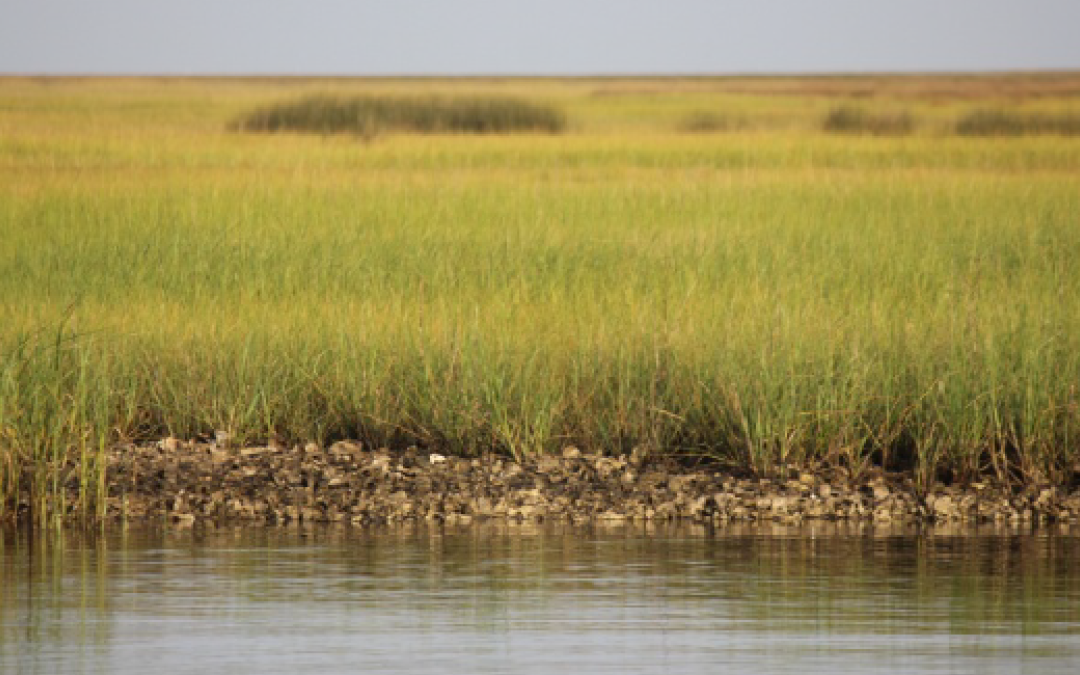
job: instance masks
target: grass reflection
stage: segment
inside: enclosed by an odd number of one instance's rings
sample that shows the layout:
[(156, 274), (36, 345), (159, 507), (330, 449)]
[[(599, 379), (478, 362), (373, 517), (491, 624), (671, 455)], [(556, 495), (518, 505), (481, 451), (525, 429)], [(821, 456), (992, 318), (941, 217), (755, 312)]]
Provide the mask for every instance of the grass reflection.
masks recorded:
[(546, 528), (495, 525), (454, 530), (404, 528), (373, 533), (334, 528), (318, 529), (123, 532), (97, 536), (61, 531), (45, 539), (9, 532), (0, 543), (0, 627), (5, 660), (52, 644), (102, 650), (113, 638), (112, 622), (119, 615), (243, 621), (268, 604), (285, 613), (316, 611), (368, 617), (372, 622), (406, 620), (434, 631), (446, 620), (482, 631), (509, 630), (515, 622), (543, 623), (559, 616), (598, 617), (589, 629), (606, 630), (612, 607), (624, 623), (642, 619), (662, 608), (669, 628), (863, 634), (1033, 635), (1075, 631), (1080, 622), (1080, 575), (1071, 563), (1080, 553), (1080, 540), (1065, 530), (1034, 534), (1003, 530), (957, 537), (942, 529), (919, 532), (820, 526), (763, 535), (761, 528), (712, 530), (619, 528)]

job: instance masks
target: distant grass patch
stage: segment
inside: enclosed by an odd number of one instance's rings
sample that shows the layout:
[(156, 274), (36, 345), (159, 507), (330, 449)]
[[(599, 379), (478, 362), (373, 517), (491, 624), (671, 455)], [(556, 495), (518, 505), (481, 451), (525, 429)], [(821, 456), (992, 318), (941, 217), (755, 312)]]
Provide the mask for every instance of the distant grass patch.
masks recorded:
[(314, 96), (297, 101), (260, 108), (237, 119), (229, 126), (232, 130), (258, 132), (354, 133), (367, 137), (386, 131), (402, 131), (422, 133), (490, 133), (535, 132), (556, 133), (564, 130), (566, 123), (564, 114), (556, 108), (508, 97), (382, 97), (368, 96), (348, 97)]
[(1044, 113), (1011, 111), (996, 109), (985, 109), (971, 112), (957, 121), (956, 132), (961, 135), (976, 136), (1014, 136), (1043, 134), (1080, 135), (1080, 113)]
[(837, 133), (881, 135), (902, 135), (910, 133), (915, 129), (915, 117), (910, 113), (905, 111), (895, 112), (871, 112), (864, 109), (848, 106), (842, 106), (832, 110), (826, 117), (823, 123), (823, 129), (828, 132)]
[(745, 121), (728, 115), (710, 111), (696, 111), (685, 116), (678, 125), (678, 130), (689, 133), (705, 133), (735, 131), (746, 127)]

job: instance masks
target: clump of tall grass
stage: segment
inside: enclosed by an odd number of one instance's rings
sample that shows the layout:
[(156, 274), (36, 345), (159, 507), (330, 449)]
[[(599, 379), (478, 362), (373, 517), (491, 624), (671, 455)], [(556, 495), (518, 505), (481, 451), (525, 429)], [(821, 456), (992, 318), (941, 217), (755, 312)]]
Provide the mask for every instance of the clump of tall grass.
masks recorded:
[[(0, 522), (17, 513), (20, 505), (27, 509), (29, 518), (41, 524), (63, 521), (73, 512), (86, 517), (103, 514), (105, 504), (105, 453), (110, 426), (115, 420), (107, 392), (110, 386), (107, 360), (94, 359), (79, 343), (79, 338), (61, 323), (55, 331), (34, 331), (0, 342)], [(70, 489), (74, 483), (79, 487), (75, 493)], [(76, 493), (73, 504), (67, 498)]]
[(841, 106), (830, 111), (823, 122), (823, 129), (828, 132), (836, 133), (882, 135), (903, 135), (911, 133), (916, 128), (916, 121), (913, 115), (908, 111), (892, 112), (873, 112), (860, 108), (848, 106)]
[(1011, 111), (999, 109), (984, 109), (970, 112), (958, 120), (955, 127), (958, 134), (969, 136), (1012, 136), (1046, 134), (1069, 135), (1080, 135), (1080, 113), (1051, 113)]
[(565, 115), (554, 107), (508, 97), (368, 96), (341, 97), (331, 96), (312, 96), (298, 101), (273, 105), (255, 110), (232, 122), (230, 129), (240, 131), (263, 132), (299, 131), (325, 134), (338, 133), (353, 133), (368, 137), (384, 131), (402, 131), (422, 133), (496, 133), (529, 132), (557, 133), (563, 131), (566, 125)]

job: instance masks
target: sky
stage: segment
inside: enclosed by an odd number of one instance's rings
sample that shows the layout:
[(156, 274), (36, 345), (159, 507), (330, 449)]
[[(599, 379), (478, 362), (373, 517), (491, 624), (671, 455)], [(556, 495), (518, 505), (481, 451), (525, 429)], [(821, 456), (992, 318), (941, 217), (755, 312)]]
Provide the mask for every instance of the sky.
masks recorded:
[(609, 0), (96, 0), (0, 0), (0, 74), (532, 75), (709, 74), (974, 71), (1080, 69), (1080, 0)]

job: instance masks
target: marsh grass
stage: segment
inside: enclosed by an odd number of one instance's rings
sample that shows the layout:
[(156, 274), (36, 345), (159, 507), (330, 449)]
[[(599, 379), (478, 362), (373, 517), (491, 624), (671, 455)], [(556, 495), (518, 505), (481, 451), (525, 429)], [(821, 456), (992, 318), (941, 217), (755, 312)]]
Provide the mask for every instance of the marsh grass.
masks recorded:
[(726, 114), (709, 111), (696, 111), (683, 117), (679, 122), (677, 128), (681, 131), (689, 133), (703, 133), (730, 132), (744, 129), (748, 126), (745, 120)]
[[(111, 425), (116, 419), (107, 408), (111, 397), (101, 389), (111, 386), (107, 374), (97, 371), (107, 360), (90, 363), (91, 354), (74, 342), (78, 340), (61, 325), (52, 333), (15, 335), (6, 345), (0, 370), (0, 484), (0, 519), (15, 511), (15, 497), (21, 493), (28, 495), (29, 518), (44, 523), (63, 521), (74, 513), (83, 518), (101, 515), (105, 506), (105, 451)], [(67, 503), (68, 489), (74, 482), (78, 487), (76, 504)]]
[(298, 101), (267, 106), (243, 115), (229, 125), (231, 130), (251, 132), (309, 132), (322, 134), (351, 133), (370, 138), (384, 131), (398, 131), (422, 133), (494, 133), (531, 132), (558, 133), (566, 127), (565, 115), (554, 107), (508, 97), (485, 96), (350, 96), (309, 96)]
[[(396, 135), (362, 150), (342, 139), (222, 133), (223, 121), (268, 94), (265, 84), (196, 85), (178, 92), (145, 82), (116, 91), (70, 87), (70, 106), (28, 85), (12, 94), (20, 106), (1, 114), (0, 171), (0, 518), (9, 518), (21, 500), (39, 521), (100, 512), (105, 481), (104, 450), (119, 443), (229, 433), (240, 442), (359, 439), (371, 447), (416, 445), (476, 456), (491, 452), (523, 457), (573, 446), (616, 453), (644, 444), (659, 452), (701, 456), (763, 475), (783, 474), (792, 466), (834, 465), (857, 473), (876, 466), (907, 472), (923, 485), (942, 480), (1073, 481), (1080, 443), (1080, 232), (1079, 147), (1073, 139), (1032, 137), (1005, 144), (956, 136), (862, 139), (818, 133), (822, 107), (790, 104), (799, 117), (783, 130), (691, 136), (673, 132), (672, 121), (715, 101), (681, 98), (643, 135), (641, 102), (544, 90), (586, 121), (583, 131), (553, 139), (534, 136)], [(174, 119), (172, 95), (191, 109)]]
[(913, 114), (907, 111), (893, 112), (875, 112), (860, 108), (846, 105), (832, 109), (824, 119), (822, 127), (825, 131), (835, 133), (880, 135), (885, 136), (904, 135), (912, 133), (916, 127), (916, 120)]
[(1080, 113), (1027, 112), (1001, 109), (981, 109), (966, 114), (956, 122), (956, 133), (969, 136), (1015, 136), (1043, 134), (1069, 136), (1080, 136)]

